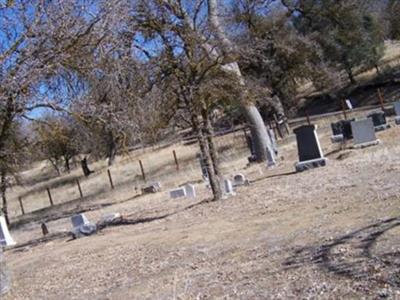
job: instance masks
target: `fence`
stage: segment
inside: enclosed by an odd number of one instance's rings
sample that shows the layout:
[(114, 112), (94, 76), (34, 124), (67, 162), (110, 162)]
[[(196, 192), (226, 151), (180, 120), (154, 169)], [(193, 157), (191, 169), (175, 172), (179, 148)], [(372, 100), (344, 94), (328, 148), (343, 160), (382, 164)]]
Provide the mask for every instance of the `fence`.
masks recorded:
[[(9, 193), (9, 215), (13, 218), (49, 207), (56, 207), (60, 205), (71, 203), (77, 203), (98, 198), (100, 196), (113, 198), (118, 194), (131, 195), (137, 194), (148, 183), (160, 181), (165, 189), (172, 188), (189, 181), (196, 181), (201, 180), (201, 169), (196, 155), (199, 151), (196, 139), (192, 136), (178, 141), (172, 141), (159, 145), (155, 148), (139, 149), (132, 151), (126, 156), (117, 158), (115, 165), (109, 168), (105, 162), (95, 162), (90, 165), (96, 171), (87, 178), (82, 175), (80, 169), (73, 170), (71, 174), (47, 180), (45, 184), (36, 184), (28, 190), (20, 188), (13, 188)], [(245, 137), (245, 131), (243, 126), (215, 133), (215, 139), (221, 164), (221, 168), (224, 173), (235, 172), (245, 165), (250, 154)], [(321, 129), (329, 127), (330, 123), (343, 118), (343, 111), (326, 114), (309, 116), (310, 123), (318, 124)], [(381, 106), (369, 106), (346, 112), (348, 118), (365, 116), (370, 111), (378, 108)], [(308, 122), (307, 117), (290, 120), (289, 124), (294, 127)], [(271, 124), (272, 128), (276, 129), (276, 125)]]
[[(201, 180), (201, 168), (196, 155), (199, 151), (197, 143), (192, 137), (170, 145), (160, 145), (156, 148), (143, 150), (138, 149), (122, 157), (118, 157), (114, 165), (109, 168), (104, 161), (94, 162), (89, 167), (95, 171), (88, 177), (83, 177), (81, 169), (75, 168), (70, 174), (48, 180), (44, 183), (34, 185), (28, 189), (20, 187), (15, 187), (9, 190), (9, 215), (14, 218), (50, 207), (56, 208), (61, 205), (73, 204), (74, 205), (102, 197), (112, 199), (128, 195), (132, 196), (140, 192), (142, 188), (153, 182), (161, 182), (164, 189), (172, 188), (189, 181), (194, 182)], [(222, 169), (226, 172), (239, 170), (238, 161), (242, 167), (247, 162), (247, 158), (250, 154), (242, 128), (236, 128), (233, 130), (216, 133), (215, 141), (218, 151)]]

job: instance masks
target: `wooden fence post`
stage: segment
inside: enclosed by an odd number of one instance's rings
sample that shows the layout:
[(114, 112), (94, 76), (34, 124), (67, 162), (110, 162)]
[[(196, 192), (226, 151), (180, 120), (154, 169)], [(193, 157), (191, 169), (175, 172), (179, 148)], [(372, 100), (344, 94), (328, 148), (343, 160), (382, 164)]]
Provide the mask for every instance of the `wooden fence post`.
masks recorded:
[(382, 96), (381, 89), (379, 88), (377, 89), (378, 95), (378, 96), (380, 103), (382, 111), (384, 111), (384, 97)]
[(25, 213), (22, 200), (22, 197), (18, 197), (19, 204), (21, 209), (22, 215), (26, 214)]
[(54, 205), (50, 190), (48, 187), (46, 188), (49, 199), (51, 206), (53, 206)]
[(79, 180), (80, 179), (76, 179), (76, 181), (78, 188), (81, 200), (83, 197), (83, 195)]
[(179, 171), (180, 168), (179, 163), (176, 152), (177, 151), (173, 150), (173, 154), (176, 166), (176, 170)]
[(142, 175), (143, 180), (146, 181), (146, 177), (142, 161), (140, 160), (139, 159), (139, 163)]
[(107, 171), (110, 184), (112, 190), (113, 188), (114, 190), (114, 186), (111, 174), (111, 171), (108, 169)]

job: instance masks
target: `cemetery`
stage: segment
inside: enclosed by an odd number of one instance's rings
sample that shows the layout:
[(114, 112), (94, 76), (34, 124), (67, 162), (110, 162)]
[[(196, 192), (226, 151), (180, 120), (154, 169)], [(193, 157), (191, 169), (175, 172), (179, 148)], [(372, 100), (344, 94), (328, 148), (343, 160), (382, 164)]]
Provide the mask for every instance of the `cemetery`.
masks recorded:
[(164, 0), (28, 1), (0, 0), (0, 300), (46, 299), (400, 299), (400, 21), (400, 5), (396, 1), (242, 0), (168, 1)]
[[(234, 290), (232, 284), (242, 285), (247, 297), (253, 293), (244, 286), (256, 284), (255, 273), (275, 280), (262, 283), (271, 291), (293, 290), (299, 281), (314, 286), (316, 293), (323, 291), (341, 294), (342, 282), (355, 282), (365, 290), (373, 293), (380, 293), (381, 289), (370, 284), (372, 274), (357, 275), (361, 266), (367, 267), (373, 262), (358, 253), (358, 240), (347, 235), (350, 229), (358, 230), (367, 237), (382, 229), (385, 237), (375, 242), (377, 248), (370, 249), (374, 256), (386, 255), (389, 246), (399, 241), (396, 231), (399, 188), (393, 183), (400, 179), (399, 165), (395, 157), (400, 156), (399, 127), (376, 132), (370, 118), (351, 121), (354, 145), (375, 144), (378, 139), (383, 143), (374, 147), (352, 147), (353, 143), (344, 149), (331, 142), (331, 128), (305, 124), (295, 129), (292, 139), (278, 142), (279, 152), (284, 153), (284, 160), (279, 160), (272, 169), (255, 164), (248, 166), (245, 153), (248, 149), (245, 137), (228, 136), (241, 141), (245, 154), (222, 165), (228, 176), (222, 183), (225, 196), (222, 202), (203, 202), (211, 195), (199, 161), (193, 154), (193, 168), (182, 177), (183, 168), (167, 180), (151, 181), (147, 186), (164, 188), (155, 193), (144, 191), (132, 201), (121, 201), (118, 189), (113, 189), (107, 198), (115, 199), (112, 205), (46, 222), (49, 233), (43, 239), (40, 224), (30, 223), (9, 230), (3, 225), (0, 235), (6, 246), (7, 268), (13, 270), (12, 279), (30, 287), (43, 282), (49, 290), (45, 295), (54, 298), (58, 293), (55, 288), (61, 280), (72, 297), (92, 297), (99, 293), (108, 293), (111, 298), (136, 296), (140, 298), (149, 296), (168, 297), (172, 288), (184, 298), (207, 291), (216, 295), (228, 295)], [(317, 261), (310, 247), (326, 247), (332, 243), (327, 259), (338, 271), (330, 271)], [(122, 276), (120, 281), (126, 288), (121, 289), (107, 283), (107, 278), (101, 275), (96, 283), (89, 280), (94, 273), (98, 274), (100, 266), (107, 269), (108, 274), (114, 278)], [(22, 298), (25, 292), (39, 298), (44, 296), (42, 289), (25, 291), (14, 288), (7, 292), (4, 299)], [(220, 291), (199, 285), (205, 273), (212, 278), (221, 271)], [(381, 271), (382, 280), (394, 274), (395, 269), (373, 265)], [(336, 263), (334, 254), (343, 250), (349, 257), (344, 264)], [(144, 282), (146, 276), (152, 276), (156, 282), (166, 281), (161, 289)], [(39, 263), (34, 257), (50, 252), (53, 258), (46, 259), (46, 264)], [(240, 273), (235, 272), (232, 265), (247, 264), (252, 263)], [(80, 278), (89, 289), (83, 290), (76, 285), (74, 278)], [(349, 266), (354, 274), (342, 278), (339, 274)], [(230, 265), (219, 264), (231, 255), (237, 256)], [(35, 263), (35, 269), (27, 270), (21, 266), (28, 262)], [(262, 271), (252, 267), (253, 263), (259, 265), (269, 265)], [(168, 149), (154, 151), (154, 156), (161, 157)], [(159, 256), (165, 257), (163, 267), (156, 263)], [(333, 240), (342, 236), (344, 240), (335, 245)], [(361, 208), (366, 205), (370, 208), (367, 214)], [(97, 255), (101, 255), (103, 263), (97, 263)], [(74, 277), (67, 277), (65, 272), (74, 272)], [(307, 171), (293, 174), (293, 164), (298, 171)], [(182, 149), (174, 146), (177, 153), (182, 153)], [(246, 242), (249, 238), (255, 240), (250, 244)], [(186, 183), (189, 178), (197, 183)], [(266, 296), (258, 289), (260, 297)], [(94, 202), (102, 203), (101, 197)], [(389, 118), (389, 124), (395, 119)], [(38, 243), (29, 242), (38, 239)], [(184, 288), (190, 282), (190, 288)], [(71, 235), (62, 234), (70, 231)]]

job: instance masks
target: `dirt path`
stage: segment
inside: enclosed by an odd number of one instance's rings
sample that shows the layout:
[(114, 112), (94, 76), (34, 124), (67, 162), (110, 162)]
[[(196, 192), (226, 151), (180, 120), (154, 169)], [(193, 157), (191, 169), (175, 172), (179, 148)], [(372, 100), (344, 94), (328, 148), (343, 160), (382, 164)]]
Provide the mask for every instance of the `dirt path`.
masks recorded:
[[(348, 150), (330, 155), (329, 166), (299, 174), (291, 174), (296, 155), (294, 143), (285, 146), (285, 159), (277, 168), (261, 174), (258, 165), (244, 171), (255, 182), (247, 187), (239, 187), (237, 196), (219, 202), (203, 203), (184, 210), (190, 203), (186, 200), (172, 201), (164, 194), (150, 196), (110, 207), (103, 211), (89, 213), (89, 218), (95, 218), (108, 209), (143, 216), (179, 211), (175, 214), (155, 221), (136, 225), (107, 228), (98, 235), (71, 241), (59, 240), (28, 249), (6, 251), (7, 267), (12, 271), (13, 281), (12, 291), (1, 300), (16, 299), (291, 299), (314, 298), (322, 299), (355, 298), (400, 298), (400, 225), (400, 146), (399, 141), (400, 127), (379, 134), (382, 145), (361, 150)], [(56, 228), (68, 227), (68, 220), (60, 220)], [(202, 188), (198, 201), (207, 198), (207, 191)], [(329, 145), (325, 152), (332, 150), (326, 135), (322, 140), (324, 145)], [(28, 234), (15, 231), (14, 235), (23, 237)], [(290, 174), (266, 178), (275, 174)], [(38, 234), (33, 229), (29, 235)]]

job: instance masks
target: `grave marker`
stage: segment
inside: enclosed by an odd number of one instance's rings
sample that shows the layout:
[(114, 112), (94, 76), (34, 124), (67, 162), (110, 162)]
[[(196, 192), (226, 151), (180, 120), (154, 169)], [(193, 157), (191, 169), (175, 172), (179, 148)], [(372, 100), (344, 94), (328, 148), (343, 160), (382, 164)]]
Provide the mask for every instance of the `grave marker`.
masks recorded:
[(151, 184), (143, 188), (142, 187), (142, 192), (145, 193), (156, 193), (161, 191), (161, 183), (159, 182), (154, 182), (156, 183), (151, 183)]
[(8, 227), (5, 219), (4, 216), (0, 216), (0, 246), (11, 246), (16, 244), (14, 240), (12, 238), (8, 229)]
[(247, 185), (249, 184), (249, 182), (243, 174), (239, 173), (240, 174), (236, 174), (233, 178), (233, 185), (234, 187), (238, 186)]
[(375, 131), (381, 131), (390, 128), (390, 127), (389, 123), (388, 125), (386, 120), (385, 113), (383, 112), (375, 112), (368, 114), (368, 118), (372, 119)]
[(298, 150), (299, 162), (295, 164), (296, 171), (299, 172), (318, 167), (326, 165), (327, 159), (323, 157), (323, 153), (322, 152), (317, 134), (315, 125), (307, 125), (296, 128), (294, 132), (296, 136)]
[(371, 118), (367, 118), (362, 120), (354, 121), (351, 123), (353, 135), (354, 135), (354, 147), (357, 148), (361, 148), (365, 147), (379, 144), (380, 140), (376, 139), (375, 130), (373, 122)]
[(171, 198), (175, 199), (185, 197), (187, 196), (186, 191), (187, 190), (183, 187), (179, 188), (178, 188), (170, 191), (169, 194)]
[(184, 186), (186, 194), (186, 197), (191, 198), (196, 198), (196, 193), (195, 186), (190, 184), (188, 184)]
[(352, 119), (350, 120), (341, 120), (335, 123), (331, 123), (331, 127), (333, 135), (332, 134), (331, 139), (332, 143), (343, 142), (341, 141), (353, 139), (353, 137), (351, 129), (351, 122), (355, 120), (356, 119)]
[(90, 224), (90, 223), (85, 215), (83, 213), (81, 214), (74, 215), (71, 217), (71, 221), (73, 228), (79, 228), (80, 226)]
[(395, 118), (395, 123), (398, 125), (400, 125), (400, 101), (398, 101), (394, 103), (394, 110), (396, 115)]
[(84, 214), (82, 213), (83, 214), (78, 214), (71, 217), (71, 221), (73, 226), (72, 233), (74, 237), (75, 238), (79, 238), (79, 237), (91, 235), (97, 231), (97, 226), (94, 224), (90, 223)]
[(233, 189), (233, 186), (231, 180), (227, 179), (225, 179), (223, 185), (223, 191), (225, 196), (232, 195), (236, 195), (236, 194)]

